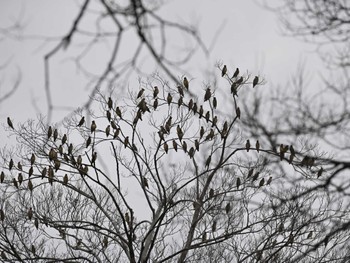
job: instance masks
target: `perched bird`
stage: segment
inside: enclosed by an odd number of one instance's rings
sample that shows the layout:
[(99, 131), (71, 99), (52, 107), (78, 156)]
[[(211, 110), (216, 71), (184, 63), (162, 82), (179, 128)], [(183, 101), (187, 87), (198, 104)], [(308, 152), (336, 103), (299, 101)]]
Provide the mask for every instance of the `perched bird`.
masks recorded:
[(195, 153), (195, 149), (192, 147), (191, 147), (188, 153), (190, 158), (193, 158)]
[(95, 132), (96, 128), (97, 128), (97, 126), (94, 120), (93, 119), (91, 126), (91, 133)]
[(230, 203), (227, 203), (226, 207), (225, 205), (225, 211), (227, 215), (230, 211), (231, 209), (231, 207)]
[(236, 107), (236, 114), (238, 119), (240, 119), (241, 113), (240, 108), (238, 107)]
[(189, 104), (188, 102), (188, 107), (189, 111), (192, 110), (194, 102), (193, 103), (193, 99), (190, 99)]
[(202, 235), (202, 242), (205, 242), (207, 238), (207, 234), (205, 231)]
[(106, 137), (108, 137), (110, 133), (110, 125), (108, 125), (105, 130)]
[(14, 129), (13, 124), (10, 118), (8, 116), (7, 119), (7, 123), (10, 128)]
[(211, 161), (211, 155), (209, 155), (205, 163), (205, 167), (208, 168), (209, 168)]
[(58, 131), (56, 128), (53, 133), (53, 139), (55, 142), (58, 136)]
[(250, 149), (250, 143), (249, 138), (246, 142), (246, 145), (245, 146), (248, 153)]
[(3, 221), (4, 221), (5, 217), (5, 214), (3, 210), (1, 208), (0, 210), (0, 220)]
[(240, 177), (237, 177), (236, 184), (237, 189), (239, 189), (239, 188), (241, 184), (241, 182)]
[(177, 152), (178, 146), (174, 138), (172, 141), (172, 142), (174, 150)]
[(149, 187), (148, 181), (146, 177), (142, 176), (142, 186), (146, 188), (150, 188)]
[(227, 72), (227, 67), (225, 64), (223, 68), (222, 67), (222, 71), (221, 74), (223, 78)]
[(23, 181), (23, 177), (22, 173), (19, 173), (17, 178), (19, 185), (21, 185)]
[(89, 136), (86, 142), (86, 148), (88, 148), (91, 143), (91, 136)]
[(139, 98), (143, 95), (145, 89), (143, 88), (138, 92), (137, 96), (137, 100)]
[(235, 82), (231, 84), (231, 94), (233, 94), (233, 97), (238, 96), (237, 92), (237, 88), (238, 84), (237, 86), (236, 82)]
[(168, 153), (168, 144), (165, 142), (164, 141), (163, 147), (166, 154)]
[(262, 178), (259, 183), (259, 187), (262, 187), (263, 186), (265, 181), (264, 178)]
[(172, 97), (170, 93), (168, 93), (167, 100), (168, 105), (170, 105), (170, 104), (172, 101)]
[(28, 174), (29, 177), (31, 177), (33, 173), (34, 169), (33, 171), (33, 167), (32, 165), (29, 169)]
[(109, 122), (111, 121), (111, 116), (112, 118), (111, 113), (108, 109), (106, 112), (106, 116)]
[(19, 161), (17, 165), (18, 169), (18, 170), (22, 171), (22, 167), (23, 168), (21, 163)]
[(232, 77), (232, 78), (236, 78), (239, 74), (239, 68), (236, 68), (236, 69)]
[(31, 193), (33, 190), (33, 185), (31, 180), (28, 180), (28, 188), (30, 191)]
[(130, 219), (129, 214), (127, 211), (125, 214), (125, 220), (129, 225), (130, 223)]
[(215, 130), (211, 129), (208, 135), (207, 135), (205, 140), (208, 141), (206, 140), (210, 140), (214, 138), (214, 131)]
[(39, 222), (38, 218), (35, 218), (34, 222), (34, 226), (35, 226), (37, 230), (39, 226)]
[(214, 219), (212, 226), (212, 232), (215, 232), (216, 230), (217, 225), (217, 221), (215, 220)]
[(201, 126), (200, 131), (200, 138), (201, 140), (203, 136), (205, 132), (205, 131), (203, 126)]
[(187, 145), (186, 141), (183, 141), (182, 146), (183, 151), (186, 152), (187, 152)]
[(53, 131), (52, 132), (52, 128), (50, 125), (48, 128), (48, 133), (47, 131), (48, 140), (51, 136)]
[(32, 219), (33, 215), (33, 211), (31, 207), (30, 207), (27, 213), (27, 215), (30, 221)]
[(254, 168), (250, 169), (248, 173), (247, 178), (251, 177), (253, 175), (254, 169), (252, 169)]
[(68, 176), (66, 173), (63, 178), (63, 185), (67, 185), (68, 183)]
[(12, 158), (11, 157), (9, 164), (9, 169), (10, 171), (13, 167), (14, 163)]
[(126, 136), (124, 140), (124, 147), (126, 148), (128, 146), (129, 142), (129, 136)]
[(66, 143), (67, 139), (67, 135), (65, 133), (62, 138), (62, 145)]
[(210, 113), (211, 112), (207, 111), (205, 117), (207, 124), (209, 121), (210, 117)]
[(121, 118), (122, 118), (122, 114), (120, 108), (118, 107), (117, 106), (115, 111), (118, 117)]
[(179, 97), (178, 102), (178, 107), (180, 107), (183, 103), (183, 97)]
[(214, 196), (214, 189), (211, 188), (209, 191), (209, 198), (213, 198)]
[(241, 77), (234, 83), (237, 85), (241, 84), (243, 81), (243, 77)]
[(150, 111), (147, 106), (147, 104), (145, 98), (143, 98), (139, 103), (137, 106), (138, 106), (140, 110), (144, 113), (147, 111)]
[(212, 127), (216, 126), (218, 120), (217, 116), (214, 116), (212, 122)]
[(260, 149), (260, 144), (258, 139), (256, 142), (256, 149), (258, 153)]
[(207, 88), (205, 93), (204, 100), (204, 101), (208, 101), (211, 97), (211, 93), (210, 88)]
[(2, 171), (0, 175), (0, 183), (3, 183), (5, 178), (5, 175), (3, 171)]
[(57, 155), (56, 151), (52, 148), (51, 148), (48, 155), (49, 156), (49, 160), (52, 161), (56, 159), (57, 159)]
[(31, 166), (32, 165), (33, 165), (35, 161), (35, 156), (33, 152), (30, 159)]
[(293, 145), (290, 145), (290, 151), (291, 155), (295, 155), (295, 151)]
[(255, 76), (253, 80), (253, 88), (258, 84), (259, 80), (258, 76)]
[(202, 105), (200, 105), (199, 112), (198, 111), (199, 115), (199, 119), (200, 118), (203, 116), (204, 110)]
[(111, 109), (112, 109), (113, 105), (113, 102), (110, 96), (108, 99), (107, 105), (108, 103), (108, 108)]
[[(84, 124), (85, 120), (85, 119), (84, 115), (79, 122), (77, 126), (80, 127)], [(49, 126), (49, 128), (50, 128), (50, 127)]]
[(68, 154), (72, 154), (73, 150), (73, 145), (71, 142), (70, 145), (68, 147)]
[(183, 90), (181, 86), (178, 86), (177, 88), (180, 95), (182, 98), (184, 95), (184, 94)]
[(184, 135), (184, 134), (180, 126), (178, 124), (177, 126), (177, 134), (180, 141), (181, 141)]
[(153, 107), (155, 111), (156, 110), (158, 106), (158, 99), (155, 99), (153, 103)]
[(267, 182), (267, 185), (270, 185), (272, 181), (272, 177), (270, 176)]
[(95, 163), (97, 159), (97, 152), (95, 152), (92, 154), (91, 163), (94, 164), (95, 164)]
[(185, 76), (183, 82), (184, 87), (188, 90), (189, 88), (189, 83), (187, 78)]
[(14, 186), (18, 189), (18, 184), (15, 178), (13, 178), (13, 182)]
[(252, 179), (252, 181), (254, 181), (258, 179), (260, 172), (256, 172)]
[(217, 99), (215, 96), (213, 99), (213, 108), (216, 109), (217, 107)]
[(199, 150), (199, 142), (196, 138), (195, 143), (195, 147), (198, 152)]
[(104, 236), (103, 241), (103, 248), (107, 248), (108, 244), (108, 237), (106, 236)]
[(159, 88), (156, 86), (155, 85), (153, 92), (153, 98), (156, 98), (158, 96), (159, 92)]

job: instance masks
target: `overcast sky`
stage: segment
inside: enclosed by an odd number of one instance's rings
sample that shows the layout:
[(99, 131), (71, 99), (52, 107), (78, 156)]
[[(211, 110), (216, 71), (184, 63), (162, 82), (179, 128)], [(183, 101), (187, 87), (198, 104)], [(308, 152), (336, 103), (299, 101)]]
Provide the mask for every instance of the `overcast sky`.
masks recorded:
[[(314, 51), (315, 46), (306, 44), (301, 41), (291, 37), (282, 36), (278, 18), (275, 13), (268, 11), (257, 4), (258, 0), (216, 0), (176, 0), (167, 2), (161, 12), (168, 17), (178, 21), (198, 24), (203, 41), (208, 45), (215, 39), (215, 45), (209, 59), (199, 54), (186, 67), (195, 78), (201, 78), (205, 70), (215, 70), (215, 62), (221, 61), (230, 68), (240, 67), (243, 72), (247, 71), (263, 76), (267, 82), (266, 86), (285, 84), (287, 79), (294, 73), (301, 61), (306, 62), (306, 67), (311, 76), (318, 76), (320, 61)], [(19, 69), (23, 77), (19, 88), (11, 98), (0, 105), (0, 119), (3, 124), (7, 116), (11, 116), (15, 121), (23, 121), (29, 118), (34, 118), (40, 112), (45, 115), (46, 107), (44, 88), (44, 75), (43, 56), (54, 46), (54, 42), (50, 42), (43, 46), (43, 41), (36, 39), (27, 40), (17, 39), (9, 39), (2, 37), (0, 43), (0, 64), (10, 61), (9, 65), (0, 72), (0, 97), (8, 91), (15, 81)], [(30, 1), (16, 0), (2, 0), (0, 4), (0, 28), (6, 28), (18, 20), (26, 26), (21, 32), (25, 35), (39, 35), (55, 37), (65, 34), (71, 26), (72, 19), (78, 12), (77, 3), (73, 1), (34, 0)], [(52, 67), (52, 83), (56, 92), (52, 96), (64, 96), (65, 103), (73, 108), (79, 106), (79, 101), (84, 101), (88, 93), (83, 93), (84, 87), (80, 89), (73, 88), (85, 85), (81, 75), (76, 75), (76, 68), (63, 56), (57, 56)], [(215, 38), (216, 32), (222, 27), (220, 34)], [(91, 70), (94, 70), (95, 63), (90, 63)], [(101, 53), (95, 55), (101, 56)]]

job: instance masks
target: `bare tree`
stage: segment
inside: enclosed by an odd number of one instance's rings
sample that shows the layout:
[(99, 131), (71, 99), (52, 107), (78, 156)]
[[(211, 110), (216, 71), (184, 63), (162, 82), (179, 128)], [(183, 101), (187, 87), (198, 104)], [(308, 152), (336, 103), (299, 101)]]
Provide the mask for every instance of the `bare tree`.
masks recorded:
[[(18, 126), (8, 119), (9, 131), (18, 139), (18, 148), (2, 150), (0, 251), (3, 260), (35, 261), (140, 262), (340, 262), (349, 259), (346, 206), (336, 192), (330, 196), (322, 187), (312, 190), (328, 176), (310, 176), (315, 170), (320, 171), (322, 163), (321, 155), (312, 155), (284, 141), (272, 146), (257, 126), (255, 135), (246, 136), (251, 107), (245, 107), (262, 82), (257, 76), (253, 78), (220, 66), (222, 79), (217, 85), (200, 87), (185, 77), (176, 83), (170, 84), (158, 75), (140, 84), (140, 91), (130, 93), (130, 100), (122, 102), (101, 94), (95, 101), (100, 113), (90, 113), (93, 120), (88, 124), (79, 112), (73, 119), (67, 119), (62, 127), (44, 125), (45, 120), (33, 121)], [(332, 232), (325, 231), (332, 226)]]
[[(54, 97), (52, 88), (55, 73), (52, 69), (52, 60), (56, 57), (63, 55), (66, 59), (74, 63), (78, 72), (83, 75), (86, 81), (84, 88), (88, 87), (90, 94), (87, 101), (82, 105), (74, 105), (74, 107), (81, 106), (88, 110), (95, 96), (100, 90), (108, 91), (114, 88), (116, 81), (127, 80), (131, 73), (144, 74), (149, 74), (142, 66), (147, 58), (148, 63), (154, 63), (157, 67), (158, 71), (162, 72), (175, 82), (179, 79), (174, 72), (184, 73), (186, 64), (198, 50), (207, 56), (209, 51), (202, 41), (196, 27), (183, 22), (179, 22), (168, 19), (161, 9), (165, 5), (164, 1), (133, 0), (123, 2), (102, 0), (96, 1), (85, 0), (77, 2), (78, 7), (76, 16), (72, 20), (71, 26), (63, 36), (46, 36), (27, 34), (23, 33), (24, 22), (22, 17), (15, 21), (13, 26), (0, 29), (0, 34), (7, 38), (20, 38), (25, 41), (34, 40), (41, 40), (42, 44), (53, 46), (43, 57), (44, 66), (45, 90), (48, 112), (48, 121), (51, 120), (53, 110), (62, 108), (61, 98)], [(103, 68), (94, 72), (88, 69), (92, 64), (96, 64), (97, 57)], [(175, 50), (171, 42), (180, 36), (184, 39), (183, 44), (179, 43)], [(120, 89), (124, 86), (120, 85)]]

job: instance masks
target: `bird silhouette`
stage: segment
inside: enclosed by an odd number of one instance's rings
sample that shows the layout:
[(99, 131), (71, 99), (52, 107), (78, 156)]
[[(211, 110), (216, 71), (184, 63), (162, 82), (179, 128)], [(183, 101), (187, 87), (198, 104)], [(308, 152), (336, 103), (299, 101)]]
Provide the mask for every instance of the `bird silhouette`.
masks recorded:
[(187, 78), (185, 77), (184, 76), (183, 83), (184, 87), (188, 90), (189, 88), (189, 83)]
[(222, 71), (221, 74), (223, 78), (227, 72), (227, 67), (225, 64), (223, 68), (222, 67)]
[(85, 121), (85, 117), (83, 116), (79, 122), (77, 126), (80, 127), (83, 125)]
[(10, 118), (8, 116), (7, 118), (7, 123), (10, 128), (14, 129), (13, 123), (12, 122)]

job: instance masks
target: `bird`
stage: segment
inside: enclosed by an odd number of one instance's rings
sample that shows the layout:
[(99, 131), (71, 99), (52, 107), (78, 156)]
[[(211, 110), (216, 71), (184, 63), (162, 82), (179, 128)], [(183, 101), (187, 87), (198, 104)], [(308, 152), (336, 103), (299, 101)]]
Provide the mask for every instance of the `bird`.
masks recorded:
[(86, 148), (88, 148), (91, 143), (91, 136), (89, 136), (86, 142)]
[(272, 181), (272, 177), (270, 176), (267, 182), (267, 185), (270, 185)]
[(255, 76), (253, 80), (253, 88), (258, 84), (259, 80), (258, 76)]
[(168, 153), (168, 144), (165, 142), (164, 141), (163, 147), (166, 154)]
[(17, 166), (20, 171), (22, 171), (22, 167), (23, 168), (20, 162), (19, 161)]
[(15, 178), (13, 178), (13, 182), (14, 186), (18, 189), (18, 184)]
[(32, 219), (33, 215), (33, 211), (31, 207), (30, 207), (27, 213), (27, 215), (30, 221)]
[(31, 193), (33, 190), (33, 185), (31, 180), (28, 180), (28, 188), (30, 191)]
[(295, 155), (295, 151), (293, 145), (290, 145), (290, 149), (291, 155)]
[(122, 114), (120, 108), (118, 107), (116, 107), (116, 110), (115, 110), (118, 117), (121, 118), (122, 118)]
[(103, 247), (106, 248), (107, 248), (108, 244), (108, 237), (106, 236), (104, 236), (103, 241)]
[(198, 110), (199, 116), (200, 119), (202, 117), (204, 112), (203, 105), (200, 105), (199, 112)]
[(223, 68), (222, 67), (222, 71), (221, 74), (223, 78), (227, 72), (227, 67), (225, 64)]
[(178, 146), (174, 138), (172, 141), (172, 142), (174, 150), (177, 152)]
[(180, 141), (181, 141), (184, 135), (184, 134), (180, 126), (178, 124), (177, 126), (177, 134)]
[(137, 96), (137, 100), (139, 98), (143, 95), (145, 89), (143, 88), (138, 92)]
[(39, 226), (39, 222), (38, 218), (35, 218), (34, 222), (34, 226), (35, 226), (37, 230)]
[(189, 111), (192, 110), (193, 106), (193, 102), (194, 104), (193, 99), (190, 99), (189, 104), (188, 102), (188, 107)]
[(62, 145), (66, 143), (67, 139), (67, 135), (65, 133), (62, 138)]
[(259, 183), (259, 187), (262, 187), (263, 186), (265, 181), (264, 178), (262, 178)]
[(200, 131), (200, 138), (201, 140), (203, 136), (205, 132), (205, 131), (203, 126), (201, 126)]
[(232, 77), (232, 78), (236, 78), (239, 74), (239, 68), (236, 68), (236, 69)]
[(56, 152), (52, 147), (49, 152), (49, 156), (48, 154), (49, 158), (49, 160), (52, 161), (56, 159), (57, 159), (57, 153)]
[(23, 177), (22, 173), (19, 173), (17, 178), (19, 185), (21, 185), (23, 181)]
[[(79, 122), (77, 126), (80, 127), (84, 124), (85, 120), (85, 119), (84, 115)], [(51, 128), (50, 126), (49, 128)]]
[(241, 77), (234, 83), (237, 85), (241, 84), (243, 81), (243, 77)]
[(53, 139), (55, 142), (58, 136), (58, 131), (56, 128), (53, 133)]
[(112, 109), (113, 105), (113, 102), (110, 96), (108, 99), (107, 105), (108, 103), (108, 108), (111, 109)]
[(188, 90), (189, 88), (189, 83), (187, 78), (185, 77), (184, 76), (183, 83), (184, 87)]
[(191, 159), (192, 158), (193, 158), (195, 153), (195, 149), (192, 147), (191, 147), (188, 153)]
[(12, 122), (10, 118), (8, 116), (7, 118), (7, 123), (10, 128), (14, 129), (13, 123)]
[(124, 147), (126, 148), (129, 143), (129, 136), (126, 136), (124, 140)]
[(209, 198), (213, 198), (214, 196), (214, 189), (211, 188), (209, 191)]
[(250, 143), (249, 138), (246, 142), (246, 145), (245, 146), (248, 153), (250, 149)]
[(247, 178), (251, 177), (253, 175), (254, 169), (253, 168), (249, 170)]
[(236, 107), (236, 114), (238, 119), (240, 119), (241, 113), (240, 108), (238, 107)]
[(3, 182), (5, 178), (5, 175), (3, 171), (2, 170), (0, 177), (0, 183), (4, 183)]
[(216, 126), (218, 120), (217, 116), (214, 116), (212, 122), (212, 127)]
[(210, 113), (211, 112), (207, 111), (205, 117), (206, 122), (208, 123), (210, 118)]
[(111, 113), (108, 109), (106, 112), (106, 116), (109, 122), (111, 121), (111, 116), (112, 118)]
[(68, 154), (72, 154), (73, 150), (73, 145), (71, 142), (70, 145), (68, 147)]
[(10, 159), (9, 166), (9, 170), (11, 170), (12, 169), (14, 164), (13, 159)]
[(230, 211), (231, 209), (231, 207), (230, 203), (227, 203), (226, 207), (225, 205), (225, 211), (227, 215)]
[(202, 242), (206, 241), (207, 237), (207, 235), (205, 231), (202, 235)]
[(260, 144), (258, 139), (256, 142), (256, 149), (258, 153), (260, 149)]
[(146, 188), (150, 188), (149, 187), (148, 181), (146, 177), (142, 176), (142, 186)]
[(217, 223), (216, 220), (214, 220), (212, 226), (212, 232), (215, 232), (216, 230)]
[(155, 111), (156, 110), (158, 106), (158, 99), (155, 99), (153, 103), (153, 107)]
[(180, 107), (183, 103), (183, 97), (180, 96), (178, 100), (178, 107)]
[(217, 99), (215, 96), (213, 99), (213, 108), (216, 109), (217, 107)]
[(110, 133), (110, 125), (108, 125), (105, 130), (106, 137), (108, 137)]
[(97, 126), (94, 120), (93, 119), (91, 126), (91, 133), (95, 132), (96, 128), (97, 128)]
[(68, 183), (68, 176), (66, 173), (63, 178), (63, 185), (67, 185)]
[(168, 105), (170, 105), (172, 101), (172, 97), (170, 93), (168, 93), (167, 100)]
[(211, 157), (213, 156), (209, 155), (205, 163), (205, 167), (208, 168), (209, 168), (211, 161)]
[(52, 128), (50, 125), (48, 128), (48, 132), (47, 133), (48, 139), (51, 137), (52, 133)]
[(241, 184), (241, 182), (240, 177), (237, 177), (236, 184), (237, 189), (239, 189), (239, 188)]
[(183, 90), (181, 86), (178, 86), (177, 88), (180, 95), (182, 98), (184, 95), (184, 94)]
[(187, 143), (184, 141), (183, 140), (182, 147), (184, 152), (187, 152)]
[(210, 88), (207, 88), (205, 93), (204, 100), (204, 101), (208, 101), (210, 99), (211, 95), (211, 93)]
[(32, 155), (30, 158), (30, 164), (33, 165), (35, 161), (35, 156), (33, 152)]
[(158, 96), (159, 92), (159, 88), (156, 86), (155, 85), (153, 92), (153, 98), (156, 98)]
[(196, 138), (195, 143), (195, 147), (198, 152), (199, 150), (199, 142)]
[(252, 179), (252, 181), (253, 181), (257, 180), (260, 173), (261, 172), (256, 172)]

